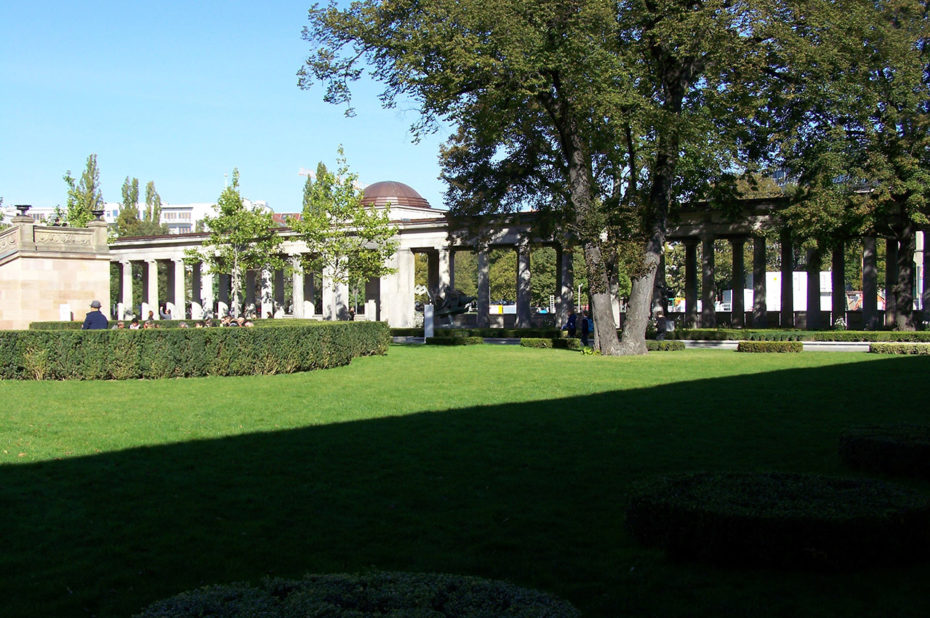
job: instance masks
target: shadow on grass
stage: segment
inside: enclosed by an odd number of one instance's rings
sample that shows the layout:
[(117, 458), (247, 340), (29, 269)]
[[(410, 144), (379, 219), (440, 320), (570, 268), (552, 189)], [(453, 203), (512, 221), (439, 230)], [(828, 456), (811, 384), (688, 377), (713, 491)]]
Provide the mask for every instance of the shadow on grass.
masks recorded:
[(4, 616), (127, 615), (158, 598), (205, 584), (278, 576), (377, 569), (451, 572), (503, 579), (560, 594), (591, 615), (871, 615), (928, 615), (930, 606), (924, 587), (930, 576), (928, 568), (886, 570), (840, 576), (713, 570), (698, 565), (670, 564), (655, 552), (637, 547), (622, 528), (628, 485), (648, 475), (692, 469), (768, 469), (841, 473), (835, 442), (842, 427), (863, 422), (930, 422), (927, 405), (930, 359), (908, 358), (701, 381), (557, 400), (419, 414), (113, 452), (95, 456), (0, 468), (0, 592)]

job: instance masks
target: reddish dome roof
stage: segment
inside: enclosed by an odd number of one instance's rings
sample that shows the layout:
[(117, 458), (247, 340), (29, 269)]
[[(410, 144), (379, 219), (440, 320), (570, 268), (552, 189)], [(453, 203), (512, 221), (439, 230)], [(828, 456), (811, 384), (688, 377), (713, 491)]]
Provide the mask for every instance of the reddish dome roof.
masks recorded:
[(384, 206), (388, 204), (395, 206), (408, 206), (430, 208), (430, 204), (411, 187), (403, 183), (392, 181), (384, 181), (375, 183), (365, 188), (362, 203), (367, 206)]

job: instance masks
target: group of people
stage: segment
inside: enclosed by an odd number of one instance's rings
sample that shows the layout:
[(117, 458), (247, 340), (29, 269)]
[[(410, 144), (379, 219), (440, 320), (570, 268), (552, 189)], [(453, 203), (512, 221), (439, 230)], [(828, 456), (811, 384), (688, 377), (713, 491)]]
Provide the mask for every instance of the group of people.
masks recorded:
[[(90, 302), (91, 310), (86, 315), (81, 328), (85, 330), (100, 330), (111, 329), (115, 330), (126, 329), (125, 321), (119, 319), (111, 328), (109, 321), (100, 309), (102, 305), (98, 299)], [(253, 327), (255, 323), (241, 316), (235, 319), (227, 315), (217, 322), (210, 318), (198, 321), (194, 324), (194, 328), (204, 328), (216, 326), (223, 327)], [(138, 317), (134, 317), (130, 320), (128, 330), (149, 329), (154, 329), (159, 327), (154, 318), (153, 312), (150, 311), (146, 320), (141, 323)], [(182, 321), (178, 324), (178, 328), (191, 328), (187, 322)]]
[[(580, 336), (581, 341), (584, 346), (589, 346), (589, 337), (593, 330), (593, 320), (587, 311), (582, 311), (581, 315)], [(574, 310), (570, 310), (565, 324), (560, 329), (567, 331), (569, 337), (575, 338), (578, 332), (578, 317)]]

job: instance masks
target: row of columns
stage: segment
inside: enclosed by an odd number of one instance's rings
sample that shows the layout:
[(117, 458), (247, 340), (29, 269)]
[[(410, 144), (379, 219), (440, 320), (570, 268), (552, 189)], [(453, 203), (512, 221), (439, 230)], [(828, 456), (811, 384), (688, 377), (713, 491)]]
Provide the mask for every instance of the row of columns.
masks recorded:
[[(143, 317), (151, 310), (157, 320), (161, 299), (158, 286), (158, 262), (163, 261), (168, 263), (165, 304), (171, 304), (173, 318), (180, 319), (186, 318), (186, 265), (183, 259), (157, 260), (120, 260), (119, 295), (120, 317), (134, 305), (132, 278), (133, 263), (141, 262), (143, 270), (143, 297), (141, 301)], [(331, 273), (324, 272), (319, 281), (314, 274), (305, 274), (300, 267), (300, 256), (290, 256), (293, 267), (292, 282), (293, 317), (312, 318), (317, 317), (314, 301), (319, 283), (323, 310), (321, 317), (329, 319), (344, 319), (348, 318), (349, 294), (347, 285), (334, 283)], [(204, 262), (193, 266), (191, 274), (191, 319), (202, 319), (208, 311), (219, 317), (230, 311), (231, 275), (222, 273), (214, 275)], [(285, 274), (283, 270), (246, 271), (244, 290), (244, 305), (254, 305), (259, 316), (279, 315), (285, 303)], [(214, 299), (214, 276), (218, 295)]]
[[(519, 239), (515, 247), (517, 254), (516, 285), (516, 328), (531, 327), (532, 312), (531, 265), (531, 245), (528, 238)], [(454, 260), (455, 250), (445, 247), (438, 249), (427, 249), (428, 287), (433, 297), (441, 296), (450, 288), (454, 288)], [(574, 296), (574, 284), (572, 254), (566, 251), (560, 246), (555, 246), (557, 266), (556, 285), (557, 297), (556, 308), (559, 324), (565, 323), (569, 310), (573, 308)], [(489, 253), (492, 247), (483, 244), (475, 251), (477, 259), (477, 298), (476, 302), (477, 326), (481, 328), (489, 326), (490, 320), (489, 310), (490, 300), (490, 266)]]
[[(714, 271), (714, 235), (705, 235), (699, 239), (685, 239), (685, 311), (687, 324), (708, 327), (716, 327)], [(873, 329), (879, 327), (877, 306), (878, 274), (876, 264), (876, 237), (864, 237), (862, 256), (863, 319), (865, 327)], [(766, 288), (766, 238), (761, 236), (754, 236), (753, 241), (753, 302), (751, 318), (753, 325), (764, 327), (767, 323)], [(793, 244), (790, 232), (783, 232), (780, 239), (781, 262), (780, 321), (782, 326), (794, 326)], [(824, 256), (820, 249), (809, 249), (807, 255), (807, 288), (806, 327), (811, 330), (829, 326), (821, 323), (820, 292), (820, 273)], [(733, 264), (732, 324), (736, 327), (744, 327), (746, 311), (742, 291), (746, 273), (743, 254), (747, 237), (728, 238), (732, 246)], [(846, 309), (845, 286), (845, 244), (839, 241), (832, 250), (831, 267), (831, 279), (832, 289), (831, 310), (833, 316), (845, 316)], [(897, 263), (898, 242), (890, 238), (886, 240), (886, 266), (885, 279), (886, 299), (885, 326), (893, 326), (895, 310), (891, 290), (898, 281)], [(925, 245), (922, 252), (923, 290), (922, 307), (930, 307), (930, 253)], [(701, 273), (702, 279), (701, 312), (699, 321), (697, 313), (697, 244), (702, 244)], [(660, 268), (660, 272), (657, 276), (657, 289), (664, 288), (664, 268)]]

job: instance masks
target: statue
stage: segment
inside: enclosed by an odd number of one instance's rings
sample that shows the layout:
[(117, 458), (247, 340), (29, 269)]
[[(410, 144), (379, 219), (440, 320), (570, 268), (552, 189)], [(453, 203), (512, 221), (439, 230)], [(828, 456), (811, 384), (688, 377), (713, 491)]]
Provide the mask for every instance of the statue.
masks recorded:
[(452, 324), (452, 316), (465, 313), (471, 308), (472, 304), (476, 299), (454, 288), (448, 288), (443, 295), (434, 294), (430, 292), (430, 297), (434, 307), (434, 315), (438, 318), (446, 317), (450, 325)]

